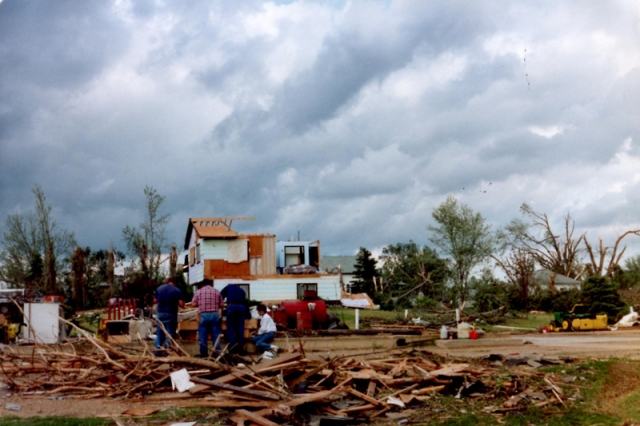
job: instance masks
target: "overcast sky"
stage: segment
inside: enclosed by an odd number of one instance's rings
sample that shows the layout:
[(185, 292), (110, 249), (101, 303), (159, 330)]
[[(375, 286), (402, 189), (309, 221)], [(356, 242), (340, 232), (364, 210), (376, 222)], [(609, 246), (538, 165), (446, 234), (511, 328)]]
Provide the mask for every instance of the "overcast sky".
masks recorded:
[[(126, 224), (137, 225), (144, 215), (144, 185), (150, 185), (166, 196), (165, 211), (172, 216), (167, 231), (170, 240), (182, 245), (189, 217), (254, 216), (255, 222), (237, 222), (237, 231), (273, 233), (283, 240), (300, 233), (303, 239), (321, 239), (323, 255), (354, 255), (362, 245), (375, 252), (387, 245), (410, 240), (427, 244), (432, 210), (451, 194), (483, 215), (495, 229), (518, 216), (522, 202), (550, 215), (556, 226), (569, 211), (581, 232), (610, 244), (621, 231), (640, 226), (640, 3), (636, 1), (537, 1), (533, 2), (379, 1), (275, 2), (245, 1), (2, 1), (0, 5), (0, 232), (7, 214), (32, 209), (34, 184), (41, 184), (60, 226), (74, 232), (80, 245), (99, 249), (113, 243), (122, 250), (121, 230)], [(640, 254), (640, 237), (628, 238), (629, 253)]]

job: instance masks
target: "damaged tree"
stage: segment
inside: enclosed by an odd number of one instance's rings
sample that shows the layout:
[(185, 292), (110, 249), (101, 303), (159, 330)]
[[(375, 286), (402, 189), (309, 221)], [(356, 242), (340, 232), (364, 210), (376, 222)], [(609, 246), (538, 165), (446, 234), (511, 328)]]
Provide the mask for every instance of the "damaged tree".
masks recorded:
[[(596, 250), (589, 242), (584, 232), (575, 238), (575, 222), (568, 213), (564, 218), (564, 231), (560, 235), (554, 232), (546, 213), (538, 213), (525, 203), (520, 207), (521, 213), (530, 218), (531, 224), (518, 219), (513, 220), (502, 235), (507, 244), (524, 252), (535, 260), (541, 267), (574, 279), (581, 279), (587, 276), (599, 276), (611, 278), (618, 266), (627, 247), (620, 247), (623, 240), (629, 235), (640, 235), (640, 229), (629, 230), (619, 235), (612, 247), (604, 246), (601, 237)], [(586, 252), (589, 258), (590, 263), (584, 263), (582, 256)]]
[(574, 238), (575, 222), (568, 213), (564, 218), (564, 234), (558, 234), (554, 233), (546, 213), (538, 213), (525, 203), (520, 208), (521, 212), (530, 219), (532, 223), (527, 223), (519, 219), (515, 219), (507, 226), (506, 232), (503, 236), (511, 246), (516, 247), (530, 256), (542, 267), (556, 273), (575, 279), (580, 279), (585, 271), (581, 264), (581, 254), (582, 250), (580, 246), (584, 239), (584, 234)]
[(146, 185), (144, 192), (146, 199), (146, 213), (144, 221), (137, 228), (127, 225), (122, 231), (122, 237), (125, 242), (130, 253), (137, 258), (137, 268), (136, 275), (143, 280), (152, 280), (158, 282), (161, 278), (160, 269), (162, 249), (166, 248), (165, 228), (170, 218), (170, 214), (161, 214), (161, 207), (165, 197), (158, 194), (157, 189)]
[(0, 254), (0, 279), (7, 282), (11, 287), (26, 287), (32, 284), (37, 290), (42, 290), (47, 294), (56, 294), (58, 290), (57, 279), (58, 272), (64, 267), (63, 256), (67, 256), (75, 245), (75, 239), (73, 233), (60, 229), (52, 214), (52, 207), (46, 203), (46, 198), (43, 190), (38, 184), (31, 190), (36, 198), (35, 210), (24, 214), (10, 214), (5, 221), (5, 231)]

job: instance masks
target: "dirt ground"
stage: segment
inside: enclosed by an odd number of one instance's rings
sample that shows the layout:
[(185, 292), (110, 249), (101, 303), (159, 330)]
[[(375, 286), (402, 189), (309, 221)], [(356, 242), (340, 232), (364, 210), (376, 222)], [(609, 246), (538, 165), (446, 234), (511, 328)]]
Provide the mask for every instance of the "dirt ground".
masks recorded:
[[(486, 356), (490, 354), (517, 355), (525, 355), (529, 354), (570, 356), (580, 359), (607, 358), (640, 359), (640, 331), (576, 333), (532, 334), (506, 334), (488, 335), (475, 342), (470, 341), (466, 346), (450, 347), (431, 346), (423, 348), (440, 356), (462, 358), (469, 357), (473, 358)], [(64, 399), (48, 398), (36, 395), (13, 395), (6, 389), (0, 389), (0, 417), (10, 415), (22, 417), (60, 415), (79, 417), (107, 417), (118, 416), (128, 409), (141, 406), (163, 408), (174, 408), (180, 405), (171, 401), (159, 402), (134, 402), (123, 400), (99, 399)], [(21, 407), (19, 411), (6, 410), (7, 404), (17, 404)], [(342, 354), (356, 355), (368, 352), (364, 351), (346, 351)], [(327, 353), (318, 352), (307, 356), (326, 357)], [(180, 396), (176, 394), (164, 394), (163, 397)], [(334, 352), (330, 356), (342, 355)]]

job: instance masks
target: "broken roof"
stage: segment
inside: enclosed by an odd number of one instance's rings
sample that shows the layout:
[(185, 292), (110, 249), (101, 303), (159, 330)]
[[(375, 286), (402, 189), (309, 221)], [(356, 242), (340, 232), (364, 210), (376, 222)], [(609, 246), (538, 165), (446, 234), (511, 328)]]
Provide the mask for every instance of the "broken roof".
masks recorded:
[(197, 234), (200, 238), (237, 238), (239, 234), (231, 229), (232, 220), (251, 220), (251, 218), (190, 218), (188, 227), (185, 238), (184, 249), (188, 249), (191, 232), (194, 228)]

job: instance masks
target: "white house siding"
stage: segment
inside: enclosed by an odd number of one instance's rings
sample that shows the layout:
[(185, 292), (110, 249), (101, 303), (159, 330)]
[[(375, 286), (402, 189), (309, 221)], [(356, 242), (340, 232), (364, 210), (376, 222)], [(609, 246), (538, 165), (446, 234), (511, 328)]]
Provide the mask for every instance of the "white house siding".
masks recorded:
[(204, 279), (204, 264), (203, 262), (201, 263), (197, 263), (192, 266), (189, 267), (189, 271), (188, 275), (189, 279), (189, 284), (194, 284), (198, 283)]
[(202, 262), (204, 259), (211, 260), (228, 260), (228, 241), (220, 239), (199, 239), (200, 247), (200, 251)]
[(267, 301), (275, 301), (297, 299), (297, 284), (308, 283), (314, 283), (318, 285), (318, 296), (323, 299), (328, 300), (340, 300), (340, 284), (338, 275), (329, 275), (321, 277), (306, 277), (302, 276), (298, 277), (268, 278), (248, 281), (236, 279), (216, 279), (214, 285), (216, 289), (221, 290), (228, 284), (250, 284), (250, 297), (252, 300)]

